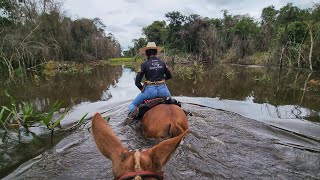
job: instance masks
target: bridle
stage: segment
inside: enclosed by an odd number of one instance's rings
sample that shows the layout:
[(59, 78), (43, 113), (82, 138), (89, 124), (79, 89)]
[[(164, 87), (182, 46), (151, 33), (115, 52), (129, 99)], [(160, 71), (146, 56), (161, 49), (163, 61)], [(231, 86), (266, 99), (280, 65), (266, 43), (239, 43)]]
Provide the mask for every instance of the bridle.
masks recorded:
[(140, 176), (142, 178), (150, 177), (155, 178), (158, 180), (164, 180), (163, 172), (159, 174), (155, 173), (151, 171), (139, 171), (137, 172), (129, 172), (121, 176), (118, 180), (131, 180), (135, 178), (136, 176)]
[[(140, 150), (135, 150), (134, 156), (135, 162), (135, 172), (129, 172), (123, 175), (119, 178), (116, 180), (130, 180), (134, 179), (139, 176), (142, 178), (150, 177), (155, 178), (158, 180), (164, 180), (164, 177), (163, 172), (159, 173), (155, 173), (151, 171), (145, 171), (141, 169), (140, 163), (140, 159), (141, 153), (140, 155)], [(147, 149), (146, 150), (142, 150), (142, 151), (146, 151)]]

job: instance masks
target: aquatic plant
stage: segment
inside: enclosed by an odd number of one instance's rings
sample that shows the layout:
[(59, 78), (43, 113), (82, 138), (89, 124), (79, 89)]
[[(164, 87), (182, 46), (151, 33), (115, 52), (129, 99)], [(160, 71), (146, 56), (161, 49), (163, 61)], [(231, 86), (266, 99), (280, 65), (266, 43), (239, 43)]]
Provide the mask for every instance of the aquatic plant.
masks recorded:
[(224, 73), (225, 77), (229, 80), (231, 80), (235, 79), (236, 73), (232, 68), (230, 71), (225, 71)]
[(5, 90), (5, 95), (10, 98), (10, 105), (8, 106), (2, 106), (0, 112), (0, 121), (1, 127), (7, 131), (14, 130), (15, 128), (19, 129), (22, 126), (28, 129), (30, 125), (31, 125), (36, 122), (39, 122), (47, 126), (48, 129), (53, 130), (60, 122), (65, 116), (68, 112), (68, 108), (63, 114), (57, 117), (57, 111), (60, 109), (63, 102), (58, 100), (54, 103), (48, 112), (46, 113), (37, 112), (33, 104), (27, 102), (23, 102), (19, 105), (18, 105), (13, 97), (6, 91)]
[(119, 66), (124, 65), (124, 67), (126, 67), (133, 68), (137, 66), (139, 67), (140, 63), (143, 62), (143, 59), (138, 57), (133, 57), (135, 58), (114, 58), (107, 60), (107, 64), (111, 65), (112, 66)]
[(193, 80), (193, 84), (195, 84), (199, 81), (201, 81), (204, 75), (204, 66), (201, 64), (194, 61), (193, 65), (191, 66), (182, 66), (180, 65), (175, 69), (174, 74), (177, 76), (181, 77), (183, 79), (188, 79)]
[(270, 78), (265, 74), (262, 75), (264, 76), (258, 77), (260, 76), (255, 76), (254, 75), (253, 80), (261, 82), (265, 84), (269, 82), (270, 82)]
[(43, 74), (47, 76), (48, 77), (52, 77), (57, 75), (58, 74), (74, 74), (81, 73), (88, 74), (92, 73), (93, 67), (93, 66), (97, 64), (97, 62), (93, 63), (81, 63), (73, 62), (55, 61), (49, 61), (44, 65), (44, 69), (42, 70)]
[(89, 65), (87, 64), (85, 64), (82, 71), (83, 71), (84, 74), (88, 74), (92, 73), (93, 68)]
[(2, 106), (0, 113), (0, 122), (3, 128), (7, 131), (8, 131), (7, 127), (6, 126), (8, 120), (10, 119), (11, 115), (12, 114), (7, 115), (6, 117), (5, 112), (5, 111), (9, 111), (9, 110), (6, 106)]
[(53, 122), (55, 113), (59, 110), (63, 102), (64, 101), (61, 101), (57, 100), (52, 106), (48, 112), (40, 115), (41, 124), (42, 123), (47, 126), (48, 129), (53, 130), (60, 122), (65, 116), (67, 114), (68, 110), (66, 111), (61, 115)]
[(33, 117), (37, 116), (37, 113), (35, 112), (34, 105), (31, 103), (26, 102), (22, 102), (21, 110), (22, 112), (22, 120), (24, 123), (25, 124)]

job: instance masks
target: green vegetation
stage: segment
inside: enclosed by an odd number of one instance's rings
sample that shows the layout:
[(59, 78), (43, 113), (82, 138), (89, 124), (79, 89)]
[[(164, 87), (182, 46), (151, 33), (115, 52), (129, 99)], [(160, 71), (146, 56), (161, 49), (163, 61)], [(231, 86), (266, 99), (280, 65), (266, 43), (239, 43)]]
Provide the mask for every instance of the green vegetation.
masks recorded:
[[(144, 46), (147, 41), (153, 41), (167, 50), (166, 54), (172, 56), (167, 59), (174, 59), (182, 53), (194, 56), (193, 61), (214, 63), (219, 62), (227, 62), (245, 64), (254, 64), (283, 67), (303, 67), (311, 70), (320, 69), (320, 4), (315, 4), (312, 8), (306, 9), (299, 8), (290, 3), (277, 10), (274, 6), (265, 7), (261, 13), (261, 21), (257, 21), (248, 15), (232, 15), (227, 10), (223, 11), (223, 18), (214, 18), (202, 17), (196, 14), (186, 16), (177, 11), (169, 12), (165, 14), (167, 21), (155, 21), (148, 26), (142, 29), (146, 38), (133, 39), (134, 46), (123, 53), (127, 57), (133, 56), (138, 54), (138, 49)], [(169, 49), (171, 52), (167, 53)]]
[[(69, 108), (63, 110), (65, 111), (60, 113), (59, 112), (62, 108), (63, 101), (56, 101), (49, 110), (48, 112), (44, 113), (45, 112), (40, 112), (36, 110), (34, 104), (26, 102), (23, 102), (19, 105), (14, 98), (5, 91), (5, 95), (10, 98), (10, 106), (2, 106), (0, 109), (0, 127), (8, 132), (18, 130), (20, 134), (20, 131), (23, 126), (28, 132), (28, 128), (32, 126), (36, 123), (39, 122), (47, 127), (48, 129), (53, 131), (60, 123), (60, 122), (65, 116), (69, 112)], [(79, 122), (82, 123), (87, 114), (85, 114), (80, 120)]]
[(115, 58), (109, 59), (109, 60), (105, 62), (110, 65), (124, 65), (122, 66), (129, 68), (138, 69), (140, 68), (140, 64), (144, 61), (143, 60), (141, 57), (137, 56), (133, 58)]
[(84, 63), (74, 62), (50, 61), (49, 61), (44, 64), (42, 71), (42, 73), (46, 76), (54, 76), (59, 73), (64, 74), (74, 74), (78, 73), (89, 74), (92, 72), (93, 68), (93, 66), (103, 64), (99, 62)]
[[(73, 20), (64, 13), (61, 2), (54, 0), (37, 1), (31, 0), (0, 0), (0, 63), (1, 75), (5, 75), (11, 80), (15, 77), (20, 77), (26, 74), (26, 70), (34, 71), (40, 66), (49, 61), (74, 61), (79, 62), (108, 59), (121, 56), (121, 49), (119, 44), (112, 34), (106, 34), (105, 30), (106, 26), (99, 18), (90, 19), (84, 18)], [(90, 71), (86, 67), (85, 72)], [(69, 70), (73, 72), (74, 68)]]
[(174, 75), (174, 76), (178, 76), (182, 78), (183, 79), (188, 79), (193, 81), (193, 84), (195, 84), (199, 81), (201, 81), (205, 74), (203, 65), (196, 62), (195, 62), (191, 65), (183, 65), (179, 66), (173, 71)]
[(229, 80), (234, 80), (236, 75), (236, 72), (235, 71), (231, 69), (230, 71), (226, 71), (223, 73), (225, 77)]

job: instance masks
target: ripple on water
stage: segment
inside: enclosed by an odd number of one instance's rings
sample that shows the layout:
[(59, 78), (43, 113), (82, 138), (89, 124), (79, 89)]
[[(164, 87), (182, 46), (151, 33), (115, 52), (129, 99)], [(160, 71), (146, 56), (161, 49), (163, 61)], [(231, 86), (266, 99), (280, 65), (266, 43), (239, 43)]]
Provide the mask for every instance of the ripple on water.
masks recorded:
[[(299, 136), (252, 119), (246, 118), (237, 114), (194, 105), (182, 104), (186, 110), (190, 111), (195, 115), (189, 117), (190, 131), (184, 139), (164, 169), (166, 179), (228, 179), (294, 179), (315, 178), (320, 176), (318, 169), (320, 161), (319, 153), (305, 150), (311, 148), (319, 149), (320, 145), (319, 142), (303, 138)], [(35, 178), (40, 179), (112, 179), (111, 161), (106, 159), (98, 152), (96, 148), (90, 132), (85, 129), (80, 129), (67, 137), (56, 146), (59, 152), (54, 151), (50, 151), (38, 162), (21, 174), (14, 178), (21, 179)], [(125, 126), (119, 125), (127, 115), (121, 111), (114, 110), (109, 112), (111, 118), (110, 124), (115, 132), (119, 137), (124, 145), (131, 149), (146, 148), (156, 145), (157, 141), (145, 139), (139, 125)], [(299, 148), (292, 146), (288, 146), (289, 142), (299, 144)]]

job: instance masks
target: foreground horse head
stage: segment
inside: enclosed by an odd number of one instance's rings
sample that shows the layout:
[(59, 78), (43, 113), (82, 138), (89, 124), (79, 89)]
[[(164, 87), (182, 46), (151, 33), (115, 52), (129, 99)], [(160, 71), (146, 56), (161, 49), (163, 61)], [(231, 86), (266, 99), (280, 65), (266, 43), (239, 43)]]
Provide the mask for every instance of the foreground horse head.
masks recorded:
[(187, 132), (186, 131), (174, 138), (163, 141), (157, 145), (147, 150), (141, 151), (130, 151), (125, 147), (121, 143), (117, 136), (113, 132), (111, 128), (107, 122), (103, 119), (99, 113), (96, 113), (93, 118), (92, 122), (92, 126), (93, 136), (98, 149), (101, 153), (112, 161), (112, 169), (115, 179), (123, 180), (128, 179), (139, 179), (139, 177), (147, 180), (158, 179), (163, 179), (163, 175), (162, 168), (166, 164), (170, 157), (178, 146), (180, 142)]
[(185, 113), (179, 106), (172, 104), (160, 104), (147, 111), (146, 114), (143, 116), (142, 121), (142, 125), (144, 133), (147, 138), (160, 138), (173, 137), (177, 136), (181, 134), (188, 129), (188, 124), (187, 117)]

